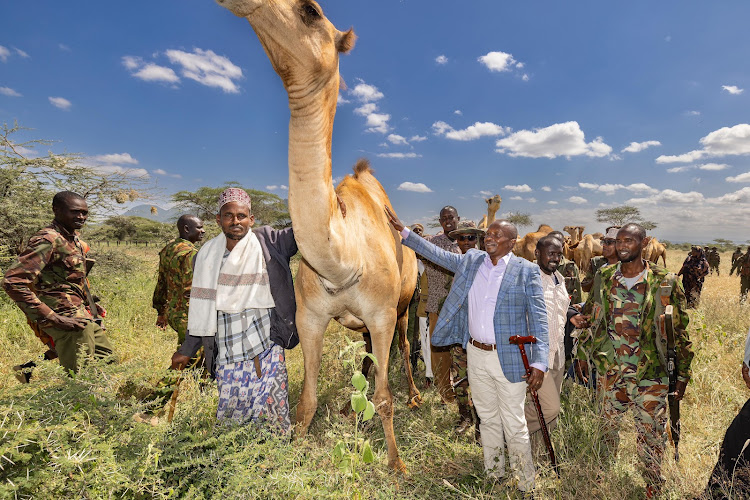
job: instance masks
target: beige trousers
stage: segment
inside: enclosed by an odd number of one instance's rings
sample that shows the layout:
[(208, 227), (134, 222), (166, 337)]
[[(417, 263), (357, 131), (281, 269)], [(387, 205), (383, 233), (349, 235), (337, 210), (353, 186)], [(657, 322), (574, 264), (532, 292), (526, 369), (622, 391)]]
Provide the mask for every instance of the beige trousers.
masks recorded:
[[(451, 403), (455, 400), (455, 394), (451, 382), (450, 373), (450, 369), (452, 361), (450, 347), (433, 346), (430, 341), (431, 357), (431, 366), (434, 376), (435, 383), (440, 394), (444, 402)], [(431, 341), (432, 337), (438, 318), (438, 313), (429, 312), (429, 336)]]

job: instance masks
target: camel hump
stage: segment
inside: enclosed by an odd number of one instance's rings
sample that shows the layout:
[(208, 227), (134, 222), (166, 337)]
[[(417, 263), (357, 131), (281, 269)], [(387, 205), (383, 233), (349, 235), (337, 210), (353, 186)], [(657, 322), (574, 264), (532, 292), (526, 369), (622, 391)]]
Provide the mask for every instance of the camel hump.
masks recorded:
[(375, 173), (371, 167), (369, 160), (365, 158), (360, 158), (357, 162), (354, 167), (354, 177), (358, 179), (361, 174), (365, 173), (369, 173), (372, 175)]

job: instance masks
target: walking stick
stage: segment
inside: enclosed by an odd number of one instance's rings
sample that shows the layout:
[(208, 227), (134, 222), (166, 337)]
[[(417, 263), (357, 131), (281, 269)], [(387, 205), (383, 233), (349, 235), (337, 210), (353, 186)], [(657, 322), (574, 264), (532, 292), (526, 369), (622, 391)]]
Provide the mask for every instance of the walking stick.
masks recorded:
[[(554, 469), (558, 476), (560, 475), (559, 469), (557, 464), (553, 446), (550, 437), (548, 429), (543, 414), (537, 393), (533, 390), (529, 390), (531, 395), (537, 412), (544, 441), (548, 454), (549, 458)], [(516, 335), (509, 338), (509, 343), (518, 345), (526, 372), (527, 376), (531, 376), (531, 370), (524, 345), (528, 343), (536, 343), (537, 339), (533, 336), (520, 336)]]
[(179, 388), (183, 377), (185, 365), (183, 364), (179, 366), (180, 372), (177, 380), (175, 386), (173, 393), (170, 399), (168, 415), (167, 422), (171, 423), (173, 419), (179, 392)]

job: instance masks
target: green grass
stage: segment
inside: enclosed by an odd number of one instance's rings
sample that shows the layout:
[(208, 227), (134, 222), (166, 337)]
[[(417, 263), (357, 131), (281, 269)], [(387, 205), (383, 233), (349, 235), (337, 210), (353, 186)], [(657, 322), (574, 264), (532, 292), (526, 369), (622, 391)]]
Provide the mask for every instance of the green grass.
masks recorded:
[[(176, 334), (155, 328), (155, 313), (150, 306), (156, 271), (156, 249), (122, 248), (125, 255), (100, 253), (92, 278), (93, 289), (108, 309), (107, 328), (120, 362), (112, 365), (91, 362), (75, 379), (65, 377), (56, 362), (41, 362), (30, 385), (19, 385), (9, 367), (38, 357), (44, 349), (31, 332), (18, 308), (3, 295), (0, 303), (0, 498), (416, 498), (517, 498), (511, 485), (493, 485), (483, 477), (481, 449), (468, 438), (455, 437), (452, 428), (458, 416), (455, 407), (442, 405), (434, 389), (423, 391), (424, 403), (418, 410), (409, 410), (400, 359), (393, 360), (389, 376), (396, 400), (395, 429), (400, 452), (409, 470), (408, 476), (396, 475), (387, 468), (383, 431), (377, 416), (363, 426), (363, 435), (374, 443), (375, 464), (360, 466), (357, 479), (339, 471), (330, 458), (335, 442), (353, 432), (353, 420), (339, 411), (349, 403), (351, 373), (337, 356), (346, 340), (360, 337), (332, 322), (326, 338), (319, 388), (319, 408), (305, 440), (287, 442), (251, 427), (217, 425), (215, 418), (217, 400), (216, 387), (187, 376), (183, 381), (174, 421), (151, 426), (135, 422), (132, 417), (146, 408), (145, 398), (165, 373), (176, 344)], [(707, 277), (701, 307), (691, 315), (690, 333), (695, 347), (694, 376), (683, 404), (682, 462), (675, 464), (669, 451), (663, 465), (668, 484), (663, 498), (691, 498), (700, 494), (715, 462), (724, 431), (749, 395), (739, 375), (750, 306), (738, 305), (739, 278), (726, 276), (730, 256), (724, 255), (721, 277)], [(565, 383), (561, 420), (553, 435), (562, 474), (559, 480), (547, 469), (540, 474), (537, 488), (538, 498), (642, 498), (644, 484), (637, 471), (632, 420), (626, 419), (619, 456), (609, 464), (599, 452), (600, 421), (585, 389)], [(301, 348), (287, 352), (292, 413), (300, 396), (303, 371)], [(671, 251), (667, 264), (678, 268), (683, 256)], [(417, 385), (423, 388), (424, 378), (417, 374)]]

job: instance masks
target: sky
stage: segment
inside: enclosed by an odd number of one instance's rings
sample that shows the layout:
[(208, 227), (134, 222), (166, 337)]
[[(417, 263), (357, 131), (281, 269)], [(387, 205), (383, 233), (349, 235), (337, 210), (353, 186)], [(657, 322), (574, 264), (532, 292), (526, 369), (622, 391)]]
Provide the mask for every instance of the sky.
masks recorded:
[[(741, 244), (750, 238), (750, 30), (750, 2), (739, 0), (716, 2), (674, 0), (621, 2), (499, 1), (322, 1), (323, 12), (339, 30), (353, 27), (359, 38), (353, 51), (340, 59), (340, 72), (348, 88), (340, 93), (333, 138), (333, 174), (335, 181), (350, 172), (358, 158), (368, 158), (403, 222), (431, 222), (444, 205), (455, 205), (461, 217), (478, 221), (486, 211), (485, 198), (499, 193), (503, 200), (498, 216), (516, 211), (531, 214), (534, 225), (586, 225), (586, 232), (603, 231), (605, 224), (596, 222), (595, 210), (626, 204), (638, 206), (645, 218), (659, 224), (652, 234), (662, 240), (704, 242), (723, 237)], [(159, 189), (151, 203), (168, 208), (170, 193), (232, 181), (287, 197), (288, 102), (285, 92), (248, 22), (209, 0), (174, 0), (110, 2), (40, 0), (36, 2), (4, 2), (0, 19), (0, 122), (32, 128), (19, 138), (55, 140), (50, 151), (80, 153), (101, 168), (118, 168), (147, 176)]]

